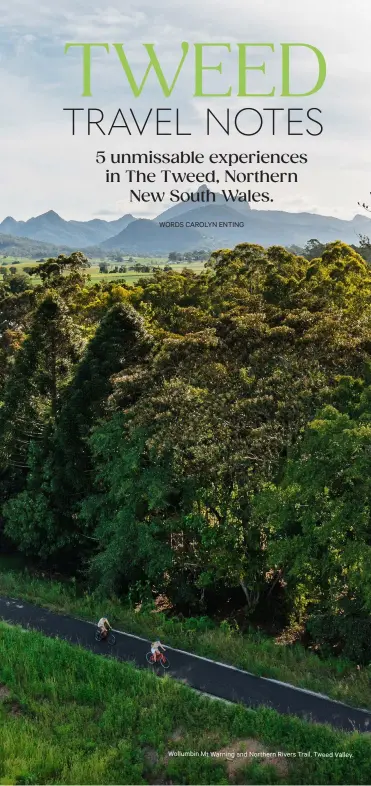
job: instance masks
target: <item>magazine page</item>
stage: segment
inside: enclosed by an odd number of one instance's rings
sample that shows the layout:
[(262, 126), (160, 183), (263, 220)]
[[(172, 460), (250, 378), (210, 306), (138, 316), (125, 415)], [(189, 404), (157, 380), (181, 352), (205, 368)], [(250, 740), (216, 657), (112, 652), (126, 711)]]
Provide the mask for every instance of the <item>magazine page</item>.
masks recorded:
[(116, 2), (0, 0), (1, 164), (0, 239), (0, 784), (369, 784), (371, 769), (371, 277), (370, 56), (371, 6), (366, 0), (211, 2), (169, 0)]

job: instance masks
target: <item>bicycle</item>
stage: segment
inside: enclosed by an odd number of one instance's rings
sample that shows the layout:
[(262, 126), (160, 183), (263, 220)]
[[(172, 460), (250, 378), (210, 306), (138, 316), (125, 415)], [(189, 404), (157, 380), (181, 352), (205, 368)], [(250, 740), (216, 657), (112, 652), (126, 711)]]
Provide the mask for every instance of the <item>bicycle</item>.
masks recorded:
[(146, 659), (149, 664), (152, 665), (156, 665), (158, 662), (164, 669), (168, 669), (170, 665), (170, 663), (168, 659), (163, 653), (160, 653), (158, 658), (155, 658), (151, 651), (146, 654)]
[(104, 641), (106, 640), (108, 644), (113, 645), (116, 643), (116, 638), (114, 634), (110, 631), (107, 637), (103, 636), (102, 637), (102, 632), (98, 628), (95, 633), (95, 640), (98, 642)]

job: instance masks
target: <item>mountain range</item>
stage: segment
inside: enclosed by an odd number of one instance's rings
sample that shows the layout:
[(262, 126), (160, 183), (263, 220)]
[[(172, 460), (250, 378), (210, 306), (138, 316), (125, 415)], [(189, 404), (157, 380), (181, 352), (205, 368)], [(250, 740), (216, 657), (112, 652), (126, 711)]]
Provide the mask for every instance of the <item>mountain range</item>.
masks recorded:
[[(248, 203), (225, 201), (223, 194), (215, 194), (215, 202), (196, 201), (207, 188), (203, 185), (189, 201), (171, 206), (153, 219), (141, 219), (129, 214), (112, 221), (97, 219), (86, 221), (65, 220), (52, 210), (22, 222), (9, 216), (0, 223), (0, 248), (5, 246), (4, 235), (11, 236), (12, 240), (24, 238), (37, 244), (50, 244), (41, 253), (46, 257), (52, 243), (53, 248), (82, 250), (90, 256), (100, 256), (111, 250), (120, 250), (126, 253), (146, 256), (166, 254), (170, 251), (183, 251), (203, 248), (209, 250), (222, 247), (230, 247), (242, 242), (252, 242), (267, 246), (275, 244), (304, 246), (309, 239), (315, 238), (322, 242), (338, 240), (357, 245), (360, 235), (371, 236), (371, 219), (359, 214), (349, 221), (307, 212), (293, 213), (284, 211), (252, 209)], [(160, 226), (167, 221), (169, 226)]]
[[(59, 256), (57, 254), (65, 254), (67, 255), (71, 253), (71, 248), (67, 246), (50, 244), (26, 238), (22, 238), (6, 234), (0, 234), (0, 257), (22, 257), (30, 259), (39, 260), (42, 258)], [(97, 247), (97, 249), (103, 257), (102, 248)]]
[(107, 239), (121, 232), (131, 222), (135, 220), (133, 216), (129, 214), (113, 221), (106, 221), (99, 219), (95, 219), (88, 221), (67, 221), (61, 218), (55, 211), (51, 210), (43, 214), (24, 221), (17, 221), (8, 215), (0, 224), (0, 233), (40, 241), (57, 245), (62, 245), (72, 248), (86, 248), (90, 246), (98, 245)]

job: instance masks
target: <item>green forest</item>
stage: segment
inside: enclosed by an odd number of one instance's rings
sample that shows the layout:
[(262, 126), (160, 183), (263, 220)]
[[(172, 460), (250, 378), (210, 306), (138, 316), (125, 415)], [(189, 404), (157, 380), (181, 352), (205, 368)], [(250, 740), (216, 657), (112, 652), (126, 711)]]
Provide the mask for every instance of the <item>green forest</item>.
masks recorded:
[(89, 286), (88, 261), (81, 252), (50, 259), (26, 274), (6, 278), (0, 285), (0, 535), (2, 552), (22, 554), (29, 562), (76, 578), (103, 596), (141, 601), (165, 598), (169, 613), (235, 620), (241, 630), (259, 626), (269, 634), (290, 636), (324, 654), (342, 655), (362, 665), (371, 661), (371, 270), (368, 262), (351, 247), (336, 241), (321, 248), (321, 255), (310, 259), (277, 246), (242, 245), (214, 252), (200, 274), (186, 269), (159, 270), (133, 284), (104, 281)]

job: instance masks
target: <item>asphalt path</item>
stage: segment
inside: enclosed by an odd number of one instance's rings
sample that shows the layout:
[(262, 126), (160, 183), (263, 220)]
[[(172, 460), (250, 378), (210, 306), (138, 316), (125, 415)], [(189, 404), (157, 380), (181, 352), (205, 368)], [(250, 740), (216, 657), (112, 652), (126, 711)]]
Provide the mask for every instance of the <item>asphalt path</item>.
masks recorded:
[[(166, 674), (209, 696), (231, 702), (243, 704), (251, 708), (263, 705), (285, 714), (296, 715), (310, 722), (325, 723), (347, 731), (371, 732), (371, 711), (354, 708), (319, 694), (297, 688), (288, 684), (256, 676), (236, 668), (170, 647), (164, 642), (171, 667)], [(79, 645), (99, 655), (108, 655), (122, 661), (132, 662), (138, 667), (155, 669), (160, 676), (164, 672), (160, 664), (154, 667), (147, 664), (145, 655), (149, 650), (149, 640), (115, 630), (116, 644), (111, 646), (105, 641), (99, 643), (95, 641), (96, 624), (50, 611), (16, 599), (0, 597), (0, 618), (9, 623), (36, 630), (50, 637), (63, 639), (74, 645)]]

